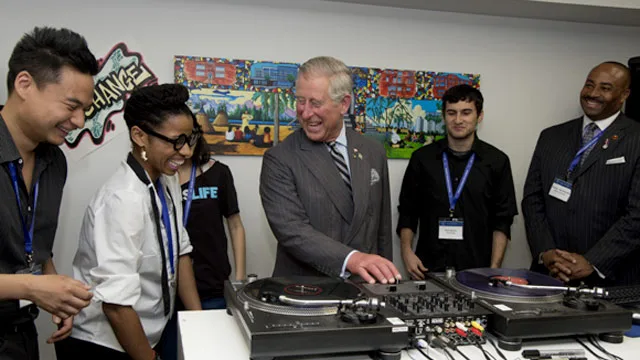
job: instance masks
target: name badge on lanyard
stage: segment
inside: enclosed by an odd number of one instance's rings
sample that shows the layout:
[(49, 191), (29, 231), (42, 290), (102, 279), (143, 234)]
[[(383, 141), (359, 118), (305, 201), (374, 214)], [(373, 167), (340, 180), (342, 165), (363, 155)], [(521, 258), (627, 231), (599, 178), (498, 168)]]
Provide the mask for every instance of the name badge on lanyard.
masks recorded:
[(23, 232), (24, 242), (25, 259), (27, 264), (27, 269), (20, 270), (19, 273), (43, 274), (41, 264), (34, 264), (33, 257), (33, 237), (39, 190), (39, 178), (35, 181), (33, 192), (33, 199), (32, 214), (30, 225), (28, 222), (28, 216), (23, 216), (20, 198), (19, 182), (18, 181), (19, 178), (16, 165), (13, 163), (9, 163), (8, 165), (15, 195)]
[(463, 240), (463, 223), (462, 219), (452, 218), (439, 218), (439, 230), (438, 235), (439, 239), (448, 240)]
[(572, 184), (570, 177), (580, 162), (584, 152), (596, 144), (600, 138), (605, 133), (602, 131), (594, 136), (588, 143), (581, 147), (574, 157), (568, 168), (566, 178), (556, 177), (549, 192), (550, 196), (564, 202), (568, 201), (571, 195), (572, 189)]
[(464, 186), (468, 178), (471, 169), (475, 160), (475, 153), (470, 156), (461, 179), (457, 187), (455, 194), (453, 192), (447, 152), (443, 152), (442, 156), (445, 175), (445, 179), (449, 202), (449, 218), (439, 218), (438, 229), (439, 239), (446, 240), (463, 240), (463, 235), (464, 223), (463, 219), (453, 218), (454, 214), (455, 206), (461, 195)]

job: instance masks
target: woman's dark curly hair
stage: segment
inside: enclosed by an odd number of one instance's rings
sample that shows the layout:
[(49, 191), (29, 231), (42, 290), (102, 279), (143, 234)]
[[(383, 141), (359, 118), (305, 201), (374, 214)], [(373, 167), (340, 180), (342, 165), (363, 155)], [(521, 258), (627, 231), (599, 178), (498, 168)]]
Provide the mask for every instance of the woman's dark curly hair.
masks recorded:
[(161, 85), (153, 85), (136, 89), (131, 95), (127, 101), (124, 109), (124, 119), (130, 131), (133, 126), (155, 128), (162, 124), (170, 115), (179, 115), (183, 114), (192, 118), (194, 122), (194, 130), (198, 125), (194, 115), (186, 104), (189, 98), (189, 93), (186, 87), (178, 84), (163, 84)]

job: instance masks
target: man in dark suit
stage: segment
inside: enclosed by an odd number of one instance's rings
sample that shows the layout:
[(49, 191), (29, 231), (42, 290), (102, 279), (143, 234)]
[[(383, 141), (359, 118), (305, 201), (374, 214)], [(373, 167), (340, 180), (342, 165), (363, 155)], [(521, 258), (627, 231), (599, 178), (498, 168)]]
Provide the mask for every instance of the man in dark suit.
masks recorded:
[(388, 171), (385, 151), (381, 145), (345, 127), (343, 117), (350, 107), (353, 84), (350, 70), (339, 60), (329, 57), (318, 57), (309, 60), (300, 67), (296, 83), (297, 116), (302, 128), (297, 130), (279, 145), (264, 154), (260, 183), (260, 193), (266, 216), (278, 243), (274, 276), (297, 275), (322, 275), (347, 277), (349, 273), (362, 277), (367, 282), (389, 283), (401, 277), (392, 262), (392, 244)]
[(528, 240), (534, 261), (532, 269), (550, 274), (565, 281), (580, 280), (593, 284), (619, 285), (640, 283), (640, 168), (640, 125), (619, 112), (629, 94), (630, 76), (629, 69), (621, 63), (605, 62), (595, 67), (589, 74), (579, 97), (584, 116), (544, 130), (539, 137), (525, 184), (522, 206)]

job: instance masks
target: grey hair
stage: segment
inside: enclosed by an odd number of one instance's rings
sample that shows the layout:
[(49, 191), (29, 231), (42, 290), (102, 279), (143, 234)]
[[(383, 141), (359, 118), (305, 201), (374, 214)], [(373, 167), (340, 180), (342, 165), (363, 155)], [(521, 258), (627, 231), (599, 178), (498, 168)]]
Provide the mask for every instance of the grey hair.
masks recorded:
[(306, 78), (310, 76), (325, 76), (329, 78), (329, 95), (334, 102), (340, 102), (344, 96), (351, 94), (353, 90), (352, 72), (342, 61), (332, 57), (326, 56), (320, 56), (310, 59), (300, 66), (298, 70), (298, 76), (303, 76)]

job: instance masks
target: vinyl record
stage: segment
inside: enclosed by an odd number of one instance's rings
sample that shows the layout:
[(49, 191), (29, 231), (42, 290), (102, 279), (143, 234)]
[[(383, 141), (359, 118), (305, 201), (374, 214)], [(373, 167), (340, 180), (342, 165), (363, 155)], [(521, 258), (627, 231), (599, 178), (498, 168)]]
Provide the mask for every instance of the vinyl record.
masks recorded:
[(360, 291), (353, 285), (337, 279), (318, 277), (276, 277), (274, 278), (267, 278), (255, 281), (249, 284), (244, 288), (244, 293), (255, 299), (266, 303), (279, 304), (278, 297), (281, 295), (285, 295), (290, 298), (302, 300), (337, 300), (352, 299), (358, 296)]
[(546, 297), (561, 294), (563, 290), (530, 289), (508, 286), (501, 282), (491, 280), (508, 280), (516, 284), (551, 286), (563, 286), (562, 282), (551, 277), (541, 274), (522, 269), (503, 269), (482, 268), (478, 269), (472, 269), (459, 272), (455, 275), (458, 283), (471, 289), (477, 291), (507, 297)]

